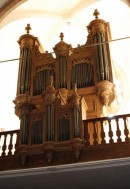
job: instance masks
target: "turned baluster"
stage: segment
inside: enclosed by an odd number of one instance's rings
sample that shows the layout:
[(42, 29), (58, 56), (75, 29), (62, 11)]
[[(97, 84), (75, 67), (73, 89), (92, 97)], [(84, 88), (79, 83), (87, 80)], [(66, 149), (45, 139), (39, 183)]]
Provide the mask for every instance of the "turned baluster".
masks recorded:
[(14, 146), (15, 152), (19, 144), (19, 135), (20, 135), (18, 131), (16, 134), (16, 141)]
[(103, 120), (100, 121), (101, 125), (101, 142), (102, 144), (106, 144), (105, 135), (103, 124)]
[(10, 140), (8, 149), (9, 149), (8, 155), (11, 156), (12, 154), (12, 150), (13, 146), (12, 141), (13, 137), (13, 133), (11, 133), (10, 136)]
[(117, 138), (117, 142), (122, 142), (121, 137), (121, 132), (119, 128), (119, 119), (117, 117), (116, 120), (117, 132), (116, 130)]
[(111, 128), (111, 120), (108, 120), (109, 128), (109, 133), (108, 131), (109, 136), (110, 140), (109, 138), (109, 143), (114, 143), (113, 136), (113, 132)]
[(96, 121), (94, 121), (93, 124), (93, 144), (98, 144), (97, 137), (96, 125)]
[(86, 145), (90, 145), (90, 140), (89, 127), (89, 123), (87, 122), (84, 128), (84, 137), (86, 141)]
[(4, 142), (2, 148), (2, 156), (6, 156), (6, 151), (5, 153), (6, 149), (6, 144), (7, 134), (4, 134)]
[(124, 124), (124, 128), (125, 140), (126, 142), (130, 140), (128, 136), (129, 135), (129, 131), (127, 127), (126, 121), (126, 117), (123, 117)]

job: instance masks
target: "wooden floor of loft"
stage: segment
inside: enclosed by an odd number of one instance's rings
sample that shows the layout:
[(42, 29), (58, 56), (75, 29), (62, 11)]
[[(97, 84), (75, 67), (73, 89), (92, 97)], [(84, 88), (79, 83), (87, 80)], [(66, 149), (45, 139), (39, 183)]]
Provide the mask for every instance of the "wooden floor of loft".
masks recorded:
[(1, 171), (0, 174), (0, 188), (3, 189), (7, 188), (12, 189), (17, 188), (21, 189), (26, 188), (42, 188), (44, 185), (44, 188), (48, 189), (53, 188), (60, 188), (64, 189), (69, 188), (79, 189), (80, 188), (85, 189), (83, 188), (110, 189), (114, 189), (116, 188), (121, 189), (130, 188), (129, 176), (130, 174), (130, 158), (119, 158), (117, 159), (113, 159), (97, 161), (81, 163), (77, 163), (58, 166), (41, 167), (37, 168), (21, 169), (12, 171)]
[(51, 162), (49, 164), (48, 162), (45, 154), (44, 153), (40, 154), (36, 154), (28, 156), (27, 157), (26, 162), (23, 166), (21, 160), (21, 158), (20, 157), (15, 155), (11, 156), (7, 156), (3, 157), (0, 158), (0, 171), (10, 170), (23, 169), (30, 168), (34, 168), (48, 166), (61, 165), (75, 163), (88, 162), (100, 160), (116, 159), (119, 158), (130, 157), (130, 142), (122, 142), (124, 143), (105, 144), (97, 145), (85, 146), (81, 151), (78, 159), (76, 159), (73, 151), (71, 150), (65, 151), (61, 151), (55, 152)]
[[(0, 140), (3, 135), (4, 137), (3, 146), (0, 146), (2, 151), (0, 159), (0, 171), (9, 170), (32, 168), (47, 166), (59, 165), (75, 163), (84, 162), (88, 162), (98, 160), (103, 160), (119, 158), (130, 157), (130, 141), (129, 122), (130, 114), (125, 114), (127, 115), (122, 115), (116, 116), (109, 118), (108, 117), (102, 118), (93, 119), (84, 121), (84, 138), (86, 142), (81, 150), (78, 158), (75, 157), (75, 151), (71, 148), (59, 150), (57, 149), (54, 151), (52, 159), (50, 163), (49, 163), (47, 159), (46, 154), (43, 149), (42, 153), (36, 153), (32, 155), (27, 154), (26, 159), (24, 166), (22, 163), (22, 159), (20, 156), (14, 155), (12, 153), (12, 149), (17, 148), (16, 136), (19, 136), (19, 130), (3, 132), (0, 133)], [(109, 129), (107, 133), (108, 136), (107, 143), (105, 139), (106, 135), (104, 127), (104, 123), (106, 124)], [(99, 142), (98, 140), (97, 127), (100, 127), (100, 134), (101, 138)], [(89, 131), (89, 124), (90, 124), (93, 131), (90, 135)], [(8, 137), (8, 153), (6, 154), (7, 143), (6, 141)], [(111, 130), (115, 124), (116, 126), (116, 131)], [(116, 133), (116, 140), (114, 141), (113, 137)], [(13, 143), (13, 138), (15, 138), (15, 143)], [(40, 147), (37, 144), (36, 148)], [(92, 141), (91, 143), (89, 142)]]

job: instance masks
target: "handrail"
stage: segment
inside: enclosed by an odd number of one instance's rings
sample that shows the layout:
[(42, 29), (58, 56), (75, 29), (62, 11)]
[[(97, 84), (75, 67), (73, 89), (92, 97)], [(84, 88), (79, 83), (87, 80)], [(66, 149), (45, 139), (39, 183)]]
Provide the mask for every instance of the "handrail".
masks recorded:
[(18, 138), (20, 130), (12, 130), (10, 131), (4, 131), (0, 132), (0, 156), (2, 157), (15, 155), (14, 154), (17, 144)]
[(129, 117), (130, 119), (130, 114), (126, 114), (122, 115), (118, 115), (110, 117), (105, 117), (89, 119), (83, 121), (84, 125), (84, 137), (86, 141), (86, 144), (89, 145), (101, 144), (110, 143), (129, 142), (130, 140), (130, 123), (128, 119)]

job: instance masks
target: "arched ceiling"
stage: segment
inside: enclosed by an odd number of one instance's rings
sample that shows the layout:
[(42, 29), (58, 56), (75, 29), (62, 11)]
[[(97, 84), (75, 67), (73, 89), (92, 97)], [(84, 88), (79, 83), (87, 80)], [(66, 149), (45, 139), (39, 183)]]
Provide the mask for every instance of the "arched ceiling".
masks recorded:
[(25, 2), (27, 0), (3, 0), (1, 1), (0, 2), (0, 22), (12, 11), (21, 4)]
[[(46, 0), (48, 1), (42, 0), (44, 1), (38, 0), (4, 0), (0, 1), (0, 24), (6, 17), (6, 16), (10, 14), (15, 8), (20, 6), (22, 3), (23, 5), (19, 10), (19, 12), (15, 18), (13, 14), (13, 19), (23, 18), (34, 15), (34, 11), (36, 15), (40, 14), (43, 14), (49, 16), (56, 16), (61, 17), (65, 19), (68, 19), (76, 14), (86, 7), (95, 2), (100, 1), (98, 0), (59, 0)], [(130, 6), (130, 0), (121, 0), (124, 2), (129, 6)], [(24, 10), (25, 14), (22, 14)], [(23, 3), (28, 2), (25, 4)], [(11, 21), (10, 18), (9, 20)], [(6, 24), (5, 22), (4, 24)]]
[[(64, 19), (68, 19), (77, 14), (83, 9), (89, 5), (100, 0), (65, 0), (67, 1), (61, 0), (46, 0), (48, 1), (42, 0), (44, 1), (38, 0), (4, 0), (0, 1), (0, 25), (1, 27), (14, 20), (35, 16), (37, 17), (40, 16), (40, 17), (44, 16), (51, 17), (55, 17)], [(13, 11), (16, 9), (16, 7), (18, 12), (13, 14)], [(12, 14), (9, 16), (8, 16), (11, 12)]]

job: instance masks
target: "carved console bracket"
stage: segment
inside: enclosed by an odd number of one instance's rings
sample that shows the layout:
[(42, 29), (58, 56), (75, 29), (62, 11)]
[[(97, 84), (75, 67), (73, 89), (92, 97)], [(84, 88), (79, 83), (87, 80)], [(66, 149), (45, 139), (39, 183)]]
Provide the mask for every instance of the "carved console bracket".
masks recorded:
[(18, 95), (15, 99), (14, 101), (13, 99), (13, 101), (15, 105), (15, 113), (19, 118), (21, 116), (22, 112), (28, 111), (28, 112), (36, 108), (31, 102), (30, 98), (31, 97), (27, 95), (29, 94), (20, 94), (22, 95)]
[(101, 82), (97, 83), (96, 87), (97, 89), (97, 95), (101, 103), (106, 106), (110, 106), (110, 104), (114, 101), (115, 97), (115, 95), (114, 84), (106, 80), (102, 81), (99, 81)]
[(76, 138), (72, 140), (71, 143), (74, 154), (75, 158), (78, 159), (82, 149), (83, 149), (85, 143), (84, 140), (83, 140), (79, 138)]
[(28, 147), (25, 145), (21, 145), (21, 146), (17, 148), (16, 153), (20, 158), (22, 166), (23, 164), (24, 166), (27, 160), (28, 152)]
[(54, 155), (55, 150), (55, 146), (54, 142), (50, 141), (49, 141), (45, 143), (44, 149), (45, 153), (48, 163), (51, 163), (52, 159)]

